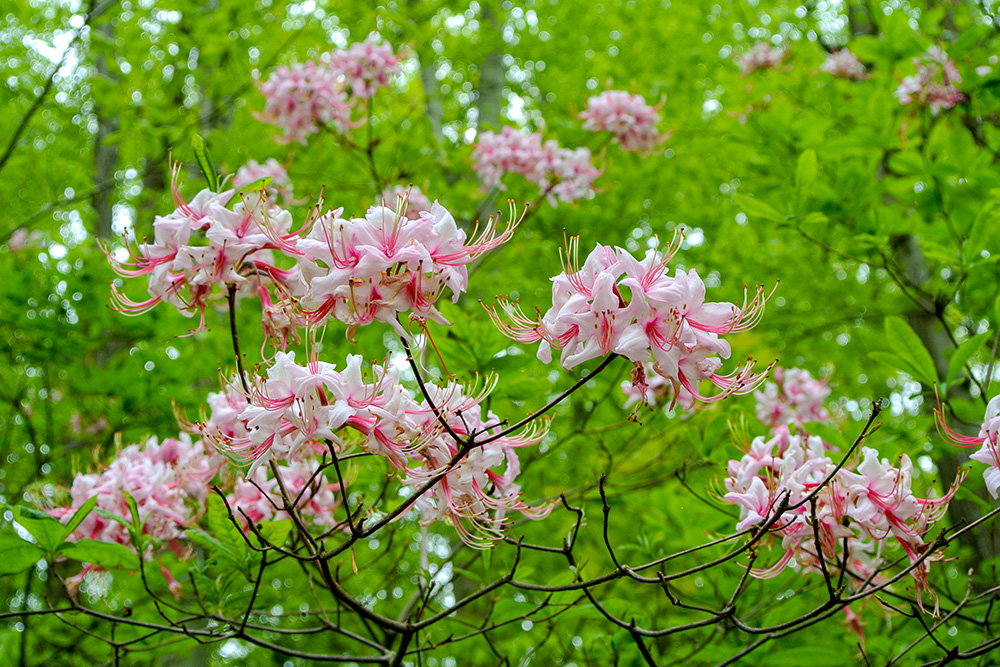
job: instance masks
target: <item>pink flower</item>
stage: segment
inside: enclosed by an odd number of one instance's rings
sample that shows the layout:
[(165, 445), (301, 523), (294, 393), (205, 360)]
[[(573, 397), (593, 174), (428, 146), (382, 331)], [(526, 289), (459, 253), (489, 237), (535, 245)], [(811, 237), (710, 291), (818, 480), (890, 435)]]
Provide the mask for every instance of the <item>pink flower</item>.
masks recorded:
[(759, 70), (778, 68), (785, 56), (785, 50), (775, 47), (765, 42), (758, 42), (745, 53), (735, 58), (736, 62), (740, 69), (740, 73), (745, 76)]
[(552, 140), (543, 143), (539, 132), (523, 135), (512, 127), (506, 125), (499, 134), (488, 131), (479, 134), (477, 144), (472, 153), (472, 165), (484, 187), (504, 188), (500, 180), (507, 173), (519, 174), (532, 183), (538, 186), (554, 207), (560, 201), (567, 203), (594, 196), (593, 182), (602, 172), (593, 166), (591, 153), (587, 148), (569, 149), (561, 148), (558, 143)]
[[(208, 455), (201, 441), (192, 442), (189, 436), (183, 434), (178, 438), (170, 438), (160, 442), (154, 437), (141, 444), (133, 444), (120, 450), (107, 468), (99, 472), (77, 475), (70, 490), (71, 506), (53, 509), (49, 513), (67, 522), (78, 507), (94, 495), (98, 498), (96, 507), (121, 519), (128, 525), (133, 524), (125, 492), (134, 498), (144, 534), (165, 542), (172, 542), (181, 537), (185, 528), (193, 523), (201, 513), (208, 493), (208, 483), (215, 475), (222, 461), (221, 457)], [(67, 539), (74, 541), (86, 538), (133, 546), (127, 528), (121, 523), (92, 511)]]
[(981, 449), (969, 456), (971, 459), (988, 466), (984, 473), (984, 479), (988, 490), (995, 500), (1000, 494), (1000, 428), (1000, 394), (989, 400), (978, 437), (965, 436), (949, 428), (946, 424), (940, 404), (935, 411), (939, 430), (944, 438), (952, 444), (960, 446), (972, 446), (981, 445)]
[(913, 63), (917, 68), (916, 74), (904, 78), (894, 94), (903, 105), (927, 106), (936, 117), (942, 110), (950, 109), (966, 98), (956, 84), (961, 83), (962, 79), (955, 64), (941, 48), (931, 45), (922, 57), (913, 59)]
[(848, 49), (844, 48), (829, 54), (824, 63), (820, 66), (820, 70), (837, 77), (855, 81), (863, 79), (868, 77), (863, 63)]
[(578, 116), (584, 121), (584, 129), (592, 131), (608, 131), (614, 135), (614, 139), (624, 150), (636, 152), (648, 152), (668, 138), (669, 134), (660, 134), (655, 127), (660, 119), (657, 108), (649, 106), (641, 96), (630, 94), (624, 91), (609, 90), (588, 99), (587, 109)]
[(328, 60), (331, 70), (344, 78), (346, 87), (353, 95), (363, 98), (371, 98), (379, 88), (387, 87), (393, 74), (398, 73), (401, 56), (394, 54), (391, 46), (376, 44), (374, 34), (365, 41), (352, 44), (349, 48), (328, 54)]
[[(766, 298), (760, 288), (752, 301), (745, 300), (743, 306), (705, 301), (705, 286), (696, 271), (678, 272), (671, 279), (665, 267), (680, 243), (672, 244), (665, 255), (651, 249), (641, 262), (622, 249), (598, 245), (581, 267), (576, 260), (576, 238), (567, 250), (565, 272), (553, 278), (552, 307), (540, 318), (528, 318), (517, 305), (501, 299), (499, 308), (487, 308), (500, 331), (522, 343), (539, 343), (538, 358), (548, 363), (553, 348), (562, 350), (561, 363), (567, 370), (585, 361), (615, 352), (636, 364), (652, 363), (652, 370), (676, 387), (675, 397), (688, 396), (702, 402), (718, 400), (730, 394), (750, 393), (767, 375), (753, 373), (752, 359), (728, 376), (715, 373), (730, 354), (729, 344), (719, 336), (752, 328), (759, 320)], [(712, 398), (700, 394), (697, 384), (706, 379), (723, 391)], [(632, 295), (628, 302), (622, 294)]]
[(145, 242), (134, 248), (126, 244), (129, 257), (127, 261), (118, 261), (108, 252), (108, 258), (117, 274), (124, 278), (146, 277), (149, 300), (135, 301), (125, 295), (117, 285), (112, 286), (112, 299), (118, 311), (132, 315), (143, 314), (163, 301), (172, 304), (185, 316), (199, 315), (198, 331), (204, 327), (205, 310), (214, 294), (231, 285), (236, 287), (253, 286), (239, 296), (257, 295), (260, 277), (264, 276), (287, 291), (301, 292), (298, 270), (282, 270), (275, 266), (272, 250), (294, 256), (301, 254), (296, 247), (298, 234), (291, 230), (292, 218), (290, 213), (268, 203), (266, 195), (260, 192), (249, 193), (237, 201), (232, 201), (233, 189), (218, 194), (204, 189), (188, 204), (179, 193), (177, 182), (180, 166), (174, 165), (172, 185), (176, 210), (167, 216), (157, 216), (154, 221), (154, 243)]
[(278, 67), (268, 80), (258, 85), (265, 98), (265, 108), (257, 117), (276, 126), (283, 131), (282, 144), (296, 141), (304, 145), (306, 137), (327, 127), (339, 133), (347, 133), (357, 124), (351, 120), (353, 106), (345, 92), (342, 75), (325, 64), (309, 61), (286, 67)]
[(901, 548), (915, 566), (910, 572), (920, 593), (930, 591), (927, 579), (930, 558), (920, 559), (927, 548), (922, 536), (943, 516), (963, 477), (959, 477), (942, 498), (917, 498), (911, 491), (912, 469), (909, 457), (901, 456), (898, 468), (879, 458), (877, 450), (865, 447), (862, 451), (862, 463), (853, 471), (849, 466), (838, 469), (828, 455), (826, 446), (819, 437), (800, 434), (791, 435), (787, 426), (779, 426), (770, 440), (755, 438), (741, 460), (731, 460), (728, 465), (724, 499), (740, 507), (739, 531), (770, 519), (780, 499), (787, 498), (790, 509), (781, 516), (769, 530), (780, 538), (784, 555), (770, 568), (750, 570), (753, 576), (763, 578), (775, 576), (789, 564), (805, 571), (820, 571), (819, 556), (822, 552), (826, 570), (835, 577), (845, 564), (852, 573), (863, 579), (875, 575), (883, 560), (892, 561), (887, 551), (893, 542)]
[(822, 404), (831, 394), (826, 382), (813, 379), (805, 369), (776, 367), (772, 373), (773, 382), (766, 383), (762, 391), (755, 392), (757, 418), (769, 428), (785, 424), (794, 424), (800, 428), (807, 422), (831, 422), (831, 417)]
[(397, 315), (408, 312), (420, 319), (428, 319), (447, 324), (434, 305), (447, 288), (456, 302), (468, 285), (467, 265), (483, 253), (504, 243), (510, 238), (517, 223), (509, 223), (504, 231), (498, 232), (495, 219), (490, 219), (475, 239), (469, 240), (446, 209), (436, 203), (414, 221), (384, 206), (372, 207), (364, 218), (344, 220), (337, 210), (319, 218), (301, 247), (304, 255), (299, 265), (307, 285), (300, 301), (311, 324), (318, 325), (332, 317), (354, 328), (378, 321), (390, 324), (403, 336), (409, 335), (398, 322)]

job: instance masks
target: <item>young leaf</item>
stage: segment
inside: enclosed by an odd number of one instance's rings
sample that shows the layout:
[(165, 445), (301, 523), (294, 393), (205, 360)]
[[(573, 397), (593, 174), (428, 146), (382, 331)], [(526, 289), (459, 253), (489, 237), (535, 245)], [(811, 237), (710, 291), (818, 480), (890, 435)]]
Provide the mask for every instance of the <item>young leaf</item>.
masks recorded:
[(59, 547), (58, 554), (70, 559), (93, 564), (110, 569), (138, 569), (139, 565), (137, 555), (125, 546), (117, 543), (110, 543), (89, 539), (85, 539), (78, 542), (68, 542)]
[(283, 520), (266, 521), (260, 522), (257, 526), (262, 536), (271, 544), (278, 546), (282, 546), (287, 540), (291, 532), (293, 525), (291, 519), (281, 519)]
[(733, 200), (745, 211), (748, 216), (762, 220), (781, 223), (785, 221), (785, 216), (777, 210), (769, 205), (757, 199), (741, 195), (732, 195)]
[(14, 535), (7, 534), (0, 536), (0, 576), (16, 574), (25, 570), (37, 563), (44, 555), (43, 550), (36, 545), (26, 541)]
[[(223, 500), (218, 495), (214, 494), (209, 497), (208, 522), (209, 530), (219, 544), (229, 552), (245, 559), (248, 552), (248, 548), (243, 536), (230, 520), (227, 508)], [(245, 567), (245, 563), (240, 567)]]
[(65, 531), (62, 539), (64, 539), (72, 533), (95, 508), (98, 497), (95, 495), (86, 500), (77, 510), (73, 515), (69, 522), (65, 526)]
[(991, 332), (984, 332), (971, 338), (956, 349), (950, 358), (946, 379), (946, 385), (950, 386), (962, 371), (965, 366), (980, 350), (989, 338)]
[(56, 519), (37, 509), (16, 506), (11, 508), (14, 520), (30, 534), (44, 551), (51, 552), (63, 541), (65, 526)]
[(205, 177), (210, 189), (214, 192), (219, 192), (219, 180), (206, 144), (203, 138), (196, 133), (192, 138), (192, 148), (197, 162), (202, 172)]
[[(891, 351), (889, 354), (896, 358), (896, 367), (912, 376), (916, 380), (928, 386), (932, 385), (938, 380), (933, 360), (920, 339), (905, 320), (897, 316), (886, 317), (885, 325), (886, 341)], [(877, 357), (873, 353), (873, 357), (885, 362), (884, 358)]]
[(238, 190), (234, 195), (234, 200), (238, 200), (244, 196), (251, 193), (264, 191), (268, 188), (274, 177), (266, 176), (249, 183)]
[(131, 494), (127, 490), (123, 490), (123, 494), (126, 500), (129, 510), (132, 522), (132, 526), (138, 533), (142, 532), (143, 523), (139, 514), (137, 503)]
[(244, 555), (234, 553), (209, 534), (198, 529), (189, 528), (185, 532), (186, 537), (204, 550), (207, 562), (215, 562), (242, 573), (247, 574), (247, 563)]
[(799, 207), (800, 211), (803, 208), (813, 185), (816, 181), (818, 168), (816, 152), (812, 149), (808, 149), (799, 155), (795, 176), (795, 183)]

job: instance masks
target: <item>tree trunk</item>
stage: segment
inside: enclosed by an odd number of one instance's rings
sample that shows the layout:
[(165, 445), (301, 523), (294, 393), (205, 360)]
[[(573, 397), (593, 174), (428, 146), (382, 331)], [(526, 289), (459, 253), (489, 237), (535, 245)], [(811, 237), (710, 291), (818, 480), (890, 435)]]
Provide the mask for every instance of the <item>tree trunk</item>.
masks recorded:
[[(91, 199), (95, 215), (95, 232), (98, 238), (106, 239), (111, 236), (113, 229), (113, 209), (112, 198), (116, 188), (102, 186), (114, 180), (118, 162), (118, 147), (116, 143), (108, 141), (108, 137), (118, 130), (118, 118), (109, 115), (108, 111), (101, 102), (102, 95), (97, 94), (94, 105), (94, 113), (97, 119), (97, 131), (94, 138), (94, 167), (93, 180), (95, 191)], [(112, 72), (105, 54), (107, 48), (92, 40), (91, 47), (97, 50), (95, 65), (96, 77), (116, 84), (117, 78)], [(114, 43), (113, 15), (107, 15), (91, 28), (103, 36), (108, 44)]]

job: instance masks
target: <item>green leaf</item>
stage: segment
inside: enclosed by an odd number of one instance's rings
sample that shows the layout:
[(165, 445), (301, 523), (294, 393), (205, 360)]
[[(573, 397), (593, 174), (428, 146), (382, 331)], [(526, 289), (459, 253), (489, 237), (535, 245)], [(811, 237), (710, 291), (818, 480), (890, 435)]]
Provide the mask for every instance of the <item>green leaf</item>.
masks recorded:
[(14, 520), (30, 534), (44, 551), (51, 552), (63, 541), (67, 529), (60, 521), (37, 509), (16, 506), (11, 508)]
[(945, 381), (946, 385), (949, 387), (962, 371), (966, 364), (979, 352), (990, 336), (990, 332), (984, 332), (971, 338), (956, 349), (949, 360), (947, 375)]
[(137, 503), (130, 493), (126, 490), (123, 490), (123, 494), (126, 500), (129, 510), (132, 522), (132, 526), (138, 533), (142, 532), (143, 523), (139, 514)]
[(290, 519), (281, 519), (283, 520), (265, 521), (256, 524), (258, 529), (263, 537), (271, 544), (278, 546), (284, 545), (292, 531), (293, 524)]
[(232, 553), (245, 556), (248, 550), (246, 542), (242, 534), (229, 519), (228, 510), (223, 500), (216, 494), (212, 494), (209, 499), (208, 520), (208, 527), (210, 532), (219, 543), (223, 547)]
[(810, 665), (810, 667), (837, 667), (851, 663), (852, 658), (848, 652), (843, 650), (843, 646), (835, 647), (829, 644), (810, 646), (800, 646), (782, 647), (781, 651), (776, 651), (768, 656), (768, 665), (775, 667), (799, 667), (803, 665)]
[(120, 568), (133, 570), (139, 567), (138, 558), (129, 548), (121, 544), (102, 542), (91, 539), (86, 539), (76, 542), (68, 542), (59, 547), (59, 555), (70, 559), (93, 564), (110, 569), (116, 569)]
[(192, 148), (197, 162), (202, 172), (205, 177), (210, 189), (214, 192), (219, 192), (219, 180), (215, 170), (213, 162), (204, 139), (200, 135), (196, 134), (192, 138)]
[(240, 188), (234, 195), (234, 199), (239, 199), (248, 194), (255, 192), (260, 192), (266, 190), (274, 178), (267, 176), (256, 180)]
[(980, 257), (983, 250), (990, 246), (991, 237), (995, 234), (1000, 220), (1000, 202), (994, 197), (989, 200), (978, 212), (969, 230), (968, 235), (962, 247), (963, 258), (968, 263), (972, 262)]
[(243, 555), (233, 553), (211, 535), (198, 529), (189, 528), (185, 532), (186, 537), (204, 550), (207, 562), (216, 562), (229, 568), (237, 570), (245, 574), (248, 572), (247, 561)]
[(65, 526), (64, 539), (72, 533), (95, 508), (97, 500), (97, 495), (91, 497), (82, 504), (73, 515), (69, 522)]
[(10, 534), (0, 535), (0, 576), (16, 574), (31, 567), (44, 557), (44, 551), (36, 545)]
[(910, 370), (906, 370), (915, 379), (928, 386), (933, 385), (937, 380), (936, 370), (932, 358), (920, 339), (910, 326), (903, 318), (896, 316), (886, 317), (885, 327), (887, 343), (892, 351)]
[(800, 154), (797, 165), (795, 175), (795, 183), (799, 210), (802, 210), (808, 198), (817, 177), (818, 168), (816, 152), (812, 149), (808, 149)]
[(756, 218), (767, 221), (776, 222), (785, 222), (786, 217), (774, 208), (760, 200), (741, 195), (732, 195), (733, 200), (752, 218)]

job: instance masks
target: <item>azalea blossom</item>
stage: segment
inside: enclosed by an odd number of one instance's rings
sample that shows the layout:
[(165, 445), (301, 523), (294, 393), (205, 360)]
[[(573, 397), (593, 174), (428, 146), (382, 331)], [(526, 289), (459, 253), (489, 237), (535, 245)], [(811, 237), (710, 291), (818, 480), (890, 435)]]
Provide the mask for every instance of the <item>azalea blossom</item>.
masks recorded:
[(489, 131), (479, 133), (472, 155), (472, 165), (484, 187), (504, 188), (500, 179), (507, 173), (518, 174), (537, 186), (553, 206), (560, 202), (569, 202), (592, 197), (594, 193), (593, 181), (602, 173), (593, 166), (591, 152), (586, 148), (569, 149), (561, 147), (555, 140), (543, 141), (540, 133), (522, 134), (512, 126), (505, 126), (499, 134)]
[[(49, 510), (50, 514), (67, 523), (78, 508), (91, 497), (97, 496), (96, 508), (123, 521), (117, 521), (97, 511), (89, 513), (67, 539), (74, 541), (87, 538), (103, 542), (117, 543), (135, 549), (126, 526), (133, 524), (127, 497), (134, 499), (143, 528), (143, 534), (162, 542), (174, 542), (182, 537), (186, 527), (192, 525), (201, 514), (208, 494), (208, 483), (215, 475), (223, 461), (221, 457), (209, 454), (201, 441), (194, 441), (186, 434), (160, 441), (153, 437), (140, 444), (132, 444), (119, 450), (108, 467), (98, 472), (77, 474), (70, 490), (70, 505)], [(151, 544), (143, 557), (152, 557)]]
[(430, 213), (434, 204), (421, 189), (415, 186), (392, 185), (386, 188), (380, 197), (378, 203), (388, 208), (396, 210), (400, 207), (403, 215), (410, 220), (418, 220), (423, 213)]
[(442, 520), (454, 525), (462, 540), (475, 547), (487, 547), (500, 537), (511, 511), (536, 520), (546, 516), (552, 505), (530, 506), (523, 501), (516, 479), (520, 469), (514, 449), (536, 445), (547, 432), (544, 425), (516, 434), (503, 434), (501, 419), (481, 406), (495, 384), (493, 380), (476, 391), (451, 382), (443, 387), (427, 384), (428, 398), (419, 400), (400, 383), (395, 368), (364, 364), (360, 355), (350, 355), (343, 370), (314, 358), (300, 365), (293, 354), (277, 352), (264, 377), (253, 378), (249, 397), (237, 399), (235, 386), (212, 398), (212, 415), (205, 423), (190, 425), (238, 464), (251, 464), (244, 480), (237, 480), (229, 498), (230, 504), (253, 522), (278, 518), (284, 501), (275, 482), (279, 477), (288, 495), (301, 499), (298, 511), (317, 525), (338, 527), (333, 518), (340, 487), (314, 475), (319, 459), (329, 454), (341, 456), (356, 448), (383, 460), (404, 485), (417, 488), (434, 479), (438, 482), (414, 503), (425, 525)]
[(373, 36), (364, 42), (351, 44), (348, 48), (324, 54), (318, 62), (310, 61), (277, 68), (266, 81), (258, 85), (266, 101), (264, 110), (257, 117), (280, 128), (283, 132), (282, 143), (295, 141), (304, 144), (308, 136), (325, 129), (341, 134), (347, 134), (364, 122), (352, 119), (357, 100), (371, 98), (379, 88), (387, 87), (391, 78), (398, 70), (398, 65), (402, 58), (394, 53), (391, 46), (377, 44)]
[(807, 422), (831, 422), (831, 416), (823, 405), (830, 394), (830, 389), (825, 381), (815, 380), (805, 369), (775, 367), (772, 373), (772, 382), (767, 382), (762, 390), (755, 392), (757, 418), (768, 427), (774, 427), (786, 424), (794, 424), (800, 428)]
[(317, 219), (308, 236), (297, 245), (304, 255), (298, 264), (306, 286), (299, 301), (311, 326), (318, 326), (331, 317), (349, 325), (352, 329), (376, 321), (391, 324), (402, 337), (409, 335), (396, 319), (399, 314), (408, 312), (415, 317), (448, 324), (433, 305), (447, 289), (455, 302), (468, 286), (467, 267), (476, 257), (507, 242), (518, 223), (511, 221), (501, 233), (494, 218), (489, 219), (475, 238), (469, 240), (447, 209), (435, 203), (415, 220), (384, 206), (371, 207), (364, 218), (344, 219), (339, 208)]
[(586, 110), (578, 116), (584, 121), (584, 129), (592, 131), (609, 131), (614, 137), (614, 141), (627, 151), (646, 152), (665, 140), (670, 134), (662, 134), (657, 131), (656, 127), (660, 119), (658, 108), (649, 106), (642, 97), (625, 91), (609, 90), (588, 99)]
[[(845, 567), (857, 577), (844, 579), (848, 582), (862, 582), (866, 586), (878, 583), (873, 579), (884, 561), (892, 559), (885, 554), (892, 543), (901, 547), (913, 566), (910, 573), (920, 594), (927, 592), (937, 601), (926, 580), (932, 558), (921, 558), (928, 546), (923, 537), (943, 516), (965, 474), (960, 474), (946, 494), (939, 498), (918, 498), (912, 491), (912, 465), (908, 456), (901, 456), (896, 466), (881, 458), (875, 448), (863, 447), (860, 464), (838, 468), (829, 455), (828, 446), (817, 436), (790, 433), (787, 426), (778, 426), (769, 440), (762, 436), (754, 439), (741, 459), (728, 461), (724, 500), (740, 507), (739, 531), (777, 519), (771, 525), (768, 533), (779, 538), (781, 555), (771, 567), (751, 569), (751, 575), (762, 579), (776, 576), (788, 566), (807, 572), (827, 571), (836, 578)], [(815, 514), (808, 498), (815, 502)]]
[(742, 75), (746, 76), (760, 70), (773, 69), (779, 67), (785, 56), (785, 51), (766, 42), (758, 42), (743, 54), (736, 57), (736, 62)]
[(346, 49), (336, 51), (327, 55), (327, 61), (332, 71), (343, 78), (345, 87), (355, 96), (362, 98), (371, 98), (379, 88), (387, 87), (392, 76), (399, 71), (399, 63), (403, 58), (394, 53), (392, 47), (386, 44), (378, 44), (373, 34), (365, 41), (352, 44)]
[(970, 455), (970, 459), (988, 466), (984, 472), (984, 479), (988, 491), (995, 500), (1000, 496), (1000, 438), (1000, 394), (990, 400), (986, 409), (984, 419), (977, 437), (965, 436), (949, 428), (944, 418), (942, 409), (940, 405), (935, 411), (939, 430), (949, 443), (960, 446), (982, 446), (979, 450)]
[(326, 128), (342, 133), (347, 133), (358, 124), (352, 120), (353, 105), (346, 92), (342, 75), (323, 63), (309, 61), (285, 67), (278, 67), (267, 80), (258, 85), (265, 98), (265, 108), (257, 117), (263, 121), (274, 125), (283, 131), (282, 143), (296, 142), (305, 145), (307, 137)]
[(942, 110), (950, 109), (966, 98), (957, 85), (963, 81), (955, 64), (940, 47), (931, 45), (923, 56), (913, 59), (913, 64), (918, 68), (916, 73), (903, 79), (894, 94), (903, 105), (927, 106), (936, 117)]
[(864, 64), (848, 48), (844, 48), (829, 54), (824, 62), (820, 67), (820, 70), (837, 77), (855, 81), (867, 78), (867, 74)]
[[(578, 264), (575, 238), (567, 249), (565, 271), (553, 278), (552, 306), (542, 317), (530, 318), (515, 304), (501, 298), (499, 308), (487, 308), (501, 332), (522, 343), (539, 343), (538, 358), (549, 363), (553, 349), (561, 350), (561, 365), (568, 370), (586, 361), (615, 353), (637, 364), (651, 364), (652, 371), (666, 379), (676, 389), (675, 396), (682, 390), (695, 401), (711, 402), (732, 394), (750, 393), (766, 379), (766, 373), (754, 373), (751, 359), (729, 375), (720, 375), (721, 360), (730, 357), (730, 345), (720, 336), (753, 328), (759, 320), (767, 297), (759, 287), (752, 299), (745, 299), (743, 305), (705, 301), (705, 284), (694, 269), (669, 275), (667, 265), (680, 243), (677, 239), (664, 254), (650, 249), (640, 261), (623, 249), (597, 245), (582, 265)], [(699, 392), (698, 383), (707, 380), (723, 391), (709, 397)]]

